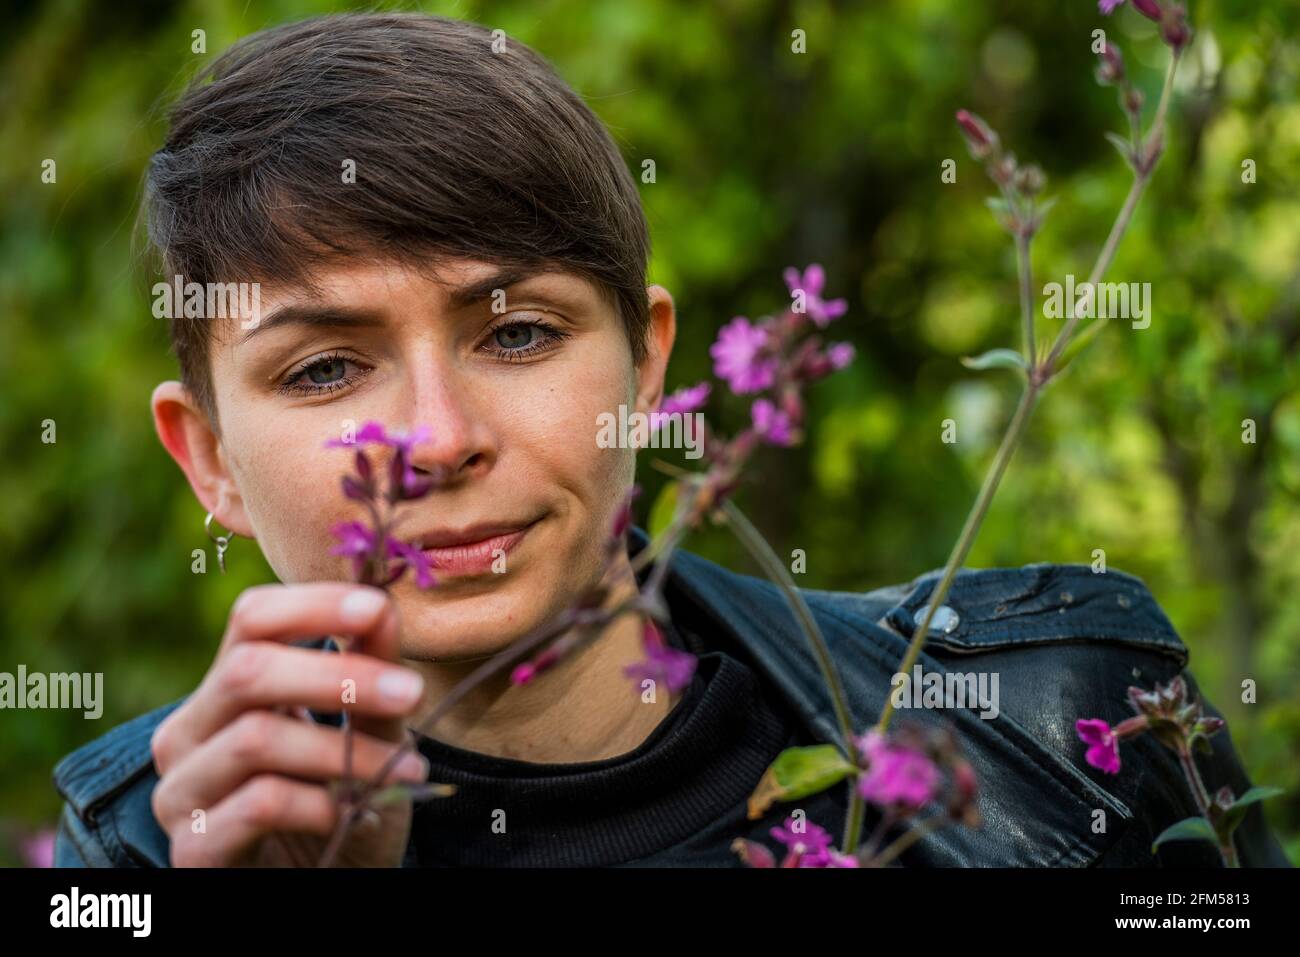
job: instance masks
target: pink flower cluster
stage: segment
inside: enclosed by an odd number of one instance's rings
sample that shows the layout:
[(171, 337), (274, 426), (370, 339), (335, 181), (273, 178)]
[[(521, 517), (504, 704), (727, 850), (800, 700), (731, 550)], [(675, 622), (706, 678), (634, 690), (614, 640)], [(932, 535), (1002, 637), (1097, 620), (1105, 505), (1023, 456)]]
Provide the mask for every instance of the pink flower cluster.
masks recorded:
[[(791, 446), (799, 442), (803, 413), (802, 390), (807, 385), (847, 366), (855, 356), (852, 344), (841, 342), (825, 346), (814, 330), (822, 330), (847, 311), (846, 299), (824, 300), (825, 272), (815, 263), (802, 272), (791, 266), (783, 274), (793, 302), (784, 314), (755, 321), (738, 315), (722, 327), (710, 349), (715, 377), (724, 381), (735, 396), (752, 396), (750, 436), (775, 446)], [(703, 406), (711, 391), (708, 382), (675, 391), (660, 404), (660, 412), (694, 412)], [(714, 459), (727, 457), (715, 444)], [(747, 438), (739, 442), (748, 448)]]
[[(789, 816), (782, 826), (771, 828), (770, 833), (773, 838), (788, 849), (779, 866), (783, 868), (855, 868), (860, 866), (858, 858), (835, 850), (833, 836), (823, 828), (800, 817)], [(739, 839), (733, 843), (733, 848), (748, 866), (758, 868), (774, 868), (778, 866), (773, 853), (762, 845), (745, 839)]]
[[(430, 561), (417, 543), (405, 542), (389, 533), (393, 523), (392, 511), (399, 503), (424, 498), (437, 482), (433, 476), (422, 477), (411, 463), (412, 448), (432, 436), (427, 425), (407, 433), (388, 431), (378, 421), (367, 421), (354, 437), (328, 440), (323, 445), (328, 448), (356, 448), (354, 474), (345, 474), (342, 479), (343, 493), (348, 499), (366, 504), (371, 514), (371, 524), (355, 520), (335, 524), (330, 531), (338, 541), (329, 553), (352, 559), (355, 580), (384, 588), (398, 581), (409, 567), (418, 587), (423, 589), (437, 584)], [(387, 482), (381, 486), (379, 473), (362, 446), (388, 447), (394, 450), (385, 472)], [(388, 515), (380, 515), (380, 504), (387, 506)]]
[(1207, 739), (1224, 727), (1225, 723), (1221, 718), (1205, 714), (1200, 700), (1188, 701), (1186, 684), (1180, 675), (1150, 691), (1135, 687), (1128, 688), (1129, 705), (1137, 713), (1114, 727), (1101, 718), (1077, 719), (1075, 732), (1086, 747), (1085, 762), (1107, 774), (1117, 774), (1121, 768), (1118, 742), (1149, 732), (1170, 749), (1178, 752), (1189, 751), (1199, 738)]

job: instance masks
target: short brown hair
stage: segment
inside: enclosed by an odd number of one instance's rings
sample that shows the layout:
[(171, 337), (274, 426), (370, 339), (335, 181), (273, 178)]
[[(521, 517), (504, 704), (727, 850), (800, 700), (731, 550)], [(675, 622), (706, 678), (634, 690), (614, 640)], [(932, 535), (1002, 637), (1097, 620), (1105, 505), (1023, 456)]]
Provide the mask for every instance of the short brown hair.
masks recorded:
[[(266, 30), (240, 40), (196, 76), (170, 111), (167, 142), (151, 159), (145, 182), (144, 219), (168, 281), (180, 274), (185, 282), (232, 282), (235, 277), (310, 285), (313, 267), (352, 254), (429, 264), (439, 255), (470, 257), (509, 267), (570, 269), (593, 281), (619, 310), (636, 360), (645, 355), (649, 316), (644, 277), (651, 244), (635, 181), (605, 126), (539, 54), (511, 38), (495, 53), (493, 32), (478, 24), (423, 14), (345, 14), (318, 17)], [(183, 380), (218, 430), (209, 359), (210, 320), (177, 317), (169, 327)], [(344, 160), (355, 161), (355, 183), (344, 183)]]

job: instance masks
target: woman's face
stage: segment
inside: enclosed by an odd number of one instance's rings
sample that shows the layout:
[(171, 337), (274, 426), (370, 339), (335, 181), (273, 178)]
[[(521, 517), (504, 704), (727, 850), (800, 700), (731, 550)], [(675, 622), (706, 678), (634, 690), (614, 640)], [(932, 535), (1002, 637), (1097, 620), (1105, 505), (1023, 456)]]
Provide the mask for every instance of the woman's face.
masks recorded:
[[(433, 278), (395, 264), (352, 264), (321, 274), (318, 292), (262, 286), (260, 322), (248, 330), (227, 319), (211, 346), (211, 372), (222, 436), (218, 442), (176, 382), (161, 385), (153, 398), (159, 433), (220, 523), (256, 540), (283, 582), (352, 578), (350, 560), (330, 554), (333, 524), (366, 517), (363, 506), (342, 496), (339, 477), (352, 469), (352, 450), (323, 447), (373, 418), (398, 431), (428, 424), (433, 438), (414, 447), (411, 465), (446, 477), (426, 498), (399, 506), (399, 537), (440, 546), (431, 552), (440, 584), (422, 591), (409, 573), (391, 588), (403, 621), (403, 654), (412, 658), (455, 660), (491, 654), (569, 604), (601, 575), (603, 549), (614, 515), (634, 476), (635, 451), (597, 445), (599, 413), (651, 409), (658, 403), (674, 329), (672, 302), (665, 289), (650, 286), (652, 323), (648, 358), (636, 368), (622, 320), (593, 284), (573, 273), (540, 273), (518, 279), (483, 261), (453, 260)], [(370, 446), (371, 458), (386, 462), (388, 450)], [(172, 431), (185, 433), (183, 453)]]

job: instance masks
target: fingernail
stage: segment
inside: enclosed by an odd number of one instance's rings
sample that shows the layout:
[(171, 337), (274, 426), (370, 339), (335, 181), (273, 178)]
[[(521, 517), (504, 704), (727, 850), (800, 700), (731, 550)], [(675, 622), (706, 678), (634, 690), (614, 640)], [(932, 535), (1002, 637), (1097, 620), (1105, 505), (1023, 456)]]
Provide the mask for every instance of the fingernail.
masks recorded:
[(373, 620), (382, 608), (386, 600), (383, 593), (371, 588), (367, 588), (350, 592), (342, 601), (339, 607), (340, 614), (346, 624), (359, 625), (366, 624)]
[(420, 755), (413, 753), (407, 753), (399, 761), (395, 767), (394, 772), (396, 776), (402, 779), (417, 781), (424, 781), (428, 779), (429, 769), (427, 761)]
[(399, 703), (406, 704), (417, 700), (423, 691), (423, 677), (417, 673), (409, 670), (397, 669), (391, 669), (381, 674), (377, 683), (378, 691), (384, 696)]

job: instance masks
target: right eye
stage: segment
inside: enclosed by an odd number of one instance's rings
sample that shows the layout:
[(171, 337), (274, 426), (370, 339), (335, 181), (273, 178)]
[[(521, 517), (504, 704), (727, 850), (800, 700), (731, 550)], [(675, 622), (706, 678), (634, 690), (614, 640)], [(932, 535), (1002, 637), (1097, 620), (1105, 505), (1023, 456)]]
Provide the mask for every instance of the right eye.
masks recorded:
[(278, 388), (282, 394), (299, 395), (323, 394), (347, 387), (364, 374), (364, 370), (349, 374), (347, 368), (350, 364), (360, 370), (360, 366), (356, 362), (341, 354), (331, 354), (310, 360), (302, 364), (284, 380)]

